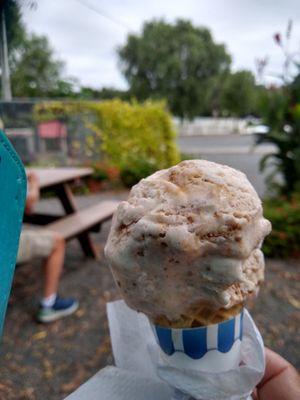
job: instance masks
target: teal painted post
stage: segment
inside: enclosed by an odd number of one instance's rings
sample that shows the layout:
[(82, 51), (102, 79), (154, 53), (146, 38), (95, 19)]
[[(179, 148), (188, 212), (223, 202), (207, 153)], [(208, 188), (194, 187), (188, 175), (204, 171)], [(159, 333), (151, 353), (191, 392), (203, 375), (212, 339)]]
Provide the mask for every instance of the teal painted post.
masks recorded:
[(5, 315), (15, 267), (24, 209), (26, 198), (26, 185), (27, 181), (25, 171), (23, 165), (12, 146), (6, 137), (3, 131), (0, 130), (0, 338), (2, 333)]

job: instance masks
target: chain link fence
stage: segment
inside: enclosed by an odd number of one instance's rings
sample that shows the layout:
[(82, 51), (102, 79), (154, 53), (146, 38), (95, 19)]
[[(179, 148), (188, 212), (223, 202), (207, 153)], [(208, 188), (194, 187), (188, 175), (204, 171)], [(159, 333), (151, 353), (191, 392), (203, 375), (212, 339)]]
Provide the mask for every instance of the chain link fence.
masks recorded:
[[(38, 165), (44, 166), (49, 165), (58, 166), (79, 165), (95, 159), (95, 153), (91, 152), (87, 145), (87, 137), (95, 135), (87, 126), (87, 120), (93, 122), (93, 116), (81, 115), (79, 114), (71, 117), (66, 121), (56, 121), (56, 124), (47, 127), (46, 124), (38, 123), (34, 120), (34, 107), (37, 101), (14, 101), (12, 102), (0, 102), (0, 117), (4, 126), (5, 132), (14, 146), (16, 150), (25, 164)], [(101, 159), (100, 143), (97, 155), (97, 160)]]

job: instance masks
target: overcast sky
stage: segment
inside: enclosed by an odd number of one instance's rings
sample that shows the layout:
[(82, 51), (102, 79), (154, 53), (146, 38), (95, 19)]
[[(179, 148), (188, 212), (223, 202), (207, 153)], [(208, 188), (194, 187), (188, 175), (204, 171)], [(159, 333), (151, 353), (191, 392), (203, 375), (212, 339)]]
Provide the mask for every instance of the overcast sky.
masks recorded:
[[(65, 61), (66, 65), (65, 74), (77, 77), (82, 85), (86, 85), (94, 87), (111, 86), (118, 88), (126, 88), (126, 83), (118, 69), (118, 62), (116, 54), (117, 47), (125, 43), (128, 32), (139, 33), (144, 21), (154, 18), (163, 18), (172, 23), (177, 17), (190, 19), (195, 25), (201, 25), (210, 28), (216, 41), (225, 44), (233, 59), (233, 69), (249, 69), (255, 72), (255, 58), (269, 56), (269, 72), (279, 72), (283, 60), (281, 52), (272, 39), (274, 32), (285, 31), (288, 19), (292, 18), (294, 22), (291, 49), (300, 50), (300, 0), (294, 0), (150, 0), (112, 0), (108, 1), (100, 0), (37, 0), (38, 6), (36, 10), (24, 10), (23, 17), (29, 31), (48, 36), (57, 57)], [(98, 9), (98, 13), (90, 8)]]

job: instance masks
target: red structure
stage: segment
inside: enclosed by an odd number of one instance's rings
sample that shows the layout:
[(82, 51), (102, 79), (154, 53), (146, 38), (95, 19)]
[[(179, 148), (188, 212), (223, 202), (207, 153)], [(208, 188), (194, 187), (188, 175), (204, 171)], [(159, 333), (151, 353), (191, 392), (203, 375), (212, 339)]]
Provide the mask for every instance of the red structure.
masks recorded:
[(65, 124), (56, 120), (52, 120), (54, 121), (44, 122), (39, 124), (37, 129), (39, 138), (40, 138), (39, 144), (39, 148), (42, 153), (56, 154), (60, 153), (61, 154), (68, 154), (67, 135), (67, 128)]
[(66, 138), (67, 134), (67, 130), (65, 124), (59, 121), (50, 121), (48, 122), (44, 122), (39, 124), (38, 129), (38, 134), (40, 138), (47, 139), (62, 138)]

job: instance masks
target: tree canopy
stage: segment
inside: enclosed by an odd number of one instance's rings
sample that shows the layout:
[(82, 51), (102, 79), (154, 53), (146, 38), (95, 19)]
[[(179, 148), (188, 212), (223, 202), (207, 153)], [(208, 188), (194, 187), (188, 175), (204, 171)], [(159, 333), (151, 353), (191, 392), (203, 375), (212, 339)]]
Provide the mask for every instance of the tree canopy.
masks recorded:
[(9, 51), (11, 51), (21, 44), (25, 37), (25, 29), (21, 17), (21, 8), (19, 3), (15, 0), (5, 0), (3, 5), (4, 9), (4, 13), (6, 25), (7, 38)]
[(84, 86), (80, 88), (80, 92), (77, 93), (77, 96), (82, 99), (91, 100), (91, 99), (106, 100), (117, 98), (121, 99), (122, 100), (129, 100), (130, 97), (128, 91), (124, 90), (120, 90), (110, 87), (104, 87), (101, 89), (96, 89), (85, 86)]
[(74, 94), (74, 85), (78, 82), (73, 78), (63, 78), (64, 63), (56, 58), (54, 53), (46, 36), (30, 35), (27, 33), (22, 20), (21, 10), (22, 6), (27, 7), (35, 7), (36, 3), (34, 0), (4, 0), (4, 13), (6, 25), (12, 91), (14, 97), (72, 97)]
[(43, 97), (91, 99), (104, 99), (119, 98), (125, 100), (135, 98), (142, 101), (149, 98), (156, 99), (166, 99), (169, 107), (173, 114), (182, 118), (193, 118), (200, 115), (221, 115), (242, 116), (252, 113), (256, 113), (257, 99), (260, 95), (253, 74), (247, 71), (230, 72), (231, 59), (223, 44), (216, 44), (208, 28), (193, 26), (190, 21), (180, 19), (171, 24), (161, 20), (153, 20), (144, 24), (141, 34), (132, 34), (128, 36), (125, 45), (118, 50), (121, 70), (129, 84), (129, 89), (124, 91), (113, 88), (102, 88), (80, 87), (77, 79), (64, 77), (64, 63), (57, 59), (47, 37), (27, 33), (22, 21), (21, 9), (23, 6), (32, 7), (37, 4), (34, 0), (4, 0), (11, 74), (12, 92), (14, 97)]
[(32, 97), (48, 96), (58, 91), (61, 80), (61, 75), (63, 67), (63, 63), (61, 61), (55, 60), (52, 49), (49, 44), (48, 39), (44, 36), (30, 35), (25, 38), (22, 43), (10, 58), (11, 64), (11, 77), (13, 93), (14, 96), (19, 97), (23, 96)]
[(172, 112), (182, 118), (192, 118), (205, 110), (210, 93), (212, 84), (215, 78), (229, 70), (231, 60), (223, 44), (215, 43), (209, 30), (205, 28), (193, 26), (189, 20), (177, 20), (175, 24), (169, 24), (162, 20), (155, 20), (145, 24), (141, 35), (129, 34), (126, 44), (119, 49), (119, 54), (121, 69), (130, 86), (131, 93), (139, 99), (143, 100), (149, 97), (156, 98), (166, 98)]
[(225, 113), (236, 116), (243, 116), (248, 115), (255, 112), (258, 92), (255, 81), (254, 75), (249, 71), (244, 70), (229, 74), (226, 78), (221, 92), (221, 108), (224, 114)]

